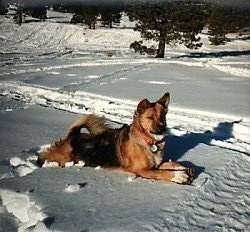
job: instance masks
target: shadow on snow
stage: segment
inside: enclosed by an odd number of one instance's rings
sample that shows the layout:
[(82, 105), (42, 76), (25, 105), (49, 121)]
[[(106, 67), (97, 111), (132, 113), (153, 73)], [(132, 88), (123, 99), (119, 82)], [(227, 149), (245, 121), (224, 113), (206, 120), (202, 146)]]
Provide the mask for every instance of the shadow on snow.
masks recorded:
[[(214, 140), (224, 141), (226, 140), (234, 137), (233, 132), (233, 128), (234, 124), (239, 123), (242, 121), (240, 119), (239, 121), (227, 122), (219, 123), (212, 131), (208, 130), (202, 133), (187, 133), (181, 136), (178, 136), (171, 134), (171, 130), (168, 130), (167, 143), (166, 142), (167, 145), (164, 154), (164, 160), (170, 160), (175, 161), (179, 159), (188, 151), (196, 147), (197, 145), (202, 144), (210, 145), (211, 147), (211, 141)], [(185, 162), (180, 162), (184, 165), (195, 169), (197, 175), (198, 175), (203, 172), (205, 168), (203, 167), (199, 167), (192, 163), (187, 161), (183, 161)]]
[(212, 52), (195, 52), (185, 55), (180, 56), (177, 58), (219, 58), (233, 56), (233, 57), (238, 56), (246, 55), (246, 56), (250, 55), (250, 50), (246, 50), (244, 51), (230, 51)]

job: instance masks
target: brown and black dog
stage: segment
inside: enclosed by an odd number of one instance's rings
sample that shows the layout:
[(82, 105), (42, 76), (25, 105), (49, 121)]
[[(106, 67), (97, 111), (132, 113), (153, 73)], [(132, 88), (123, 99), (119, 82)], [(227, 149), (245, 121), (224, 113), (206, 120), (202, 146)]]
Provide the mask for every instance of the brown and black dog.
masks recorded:
[[(110, 169), (119, 169), (124, 171), (133, 173), (144, 178), (171, 181), (182, 184), (190, 184), (193, 179), (193, 169), (184, 167), (176, 162), (163, 162), (163, 151), (165, 143), (166, 121), (166, 116), (170, 99), (170, 94), (166, 93), (157, 102), (150, 102), (146, 99), (140, 101), (133, 117), (133, 121), (131, 125), (125, 125), (118, 129), (112, 128), (106, 123), (105, 118), (94, 115), (87, 115), (80, 118), (70, 126), (65, 138), (57, 142), (46, 151), (39, 156), (38, 162), (41, 166), (45, 161), (54, 161), (58, 162), (60, 166), (64, 166), (66, 162), (76, 162), (83, 161), (86, 166), (99, 166)], [(81, 132), (82, 128), (86, 128), (90, 133)]]

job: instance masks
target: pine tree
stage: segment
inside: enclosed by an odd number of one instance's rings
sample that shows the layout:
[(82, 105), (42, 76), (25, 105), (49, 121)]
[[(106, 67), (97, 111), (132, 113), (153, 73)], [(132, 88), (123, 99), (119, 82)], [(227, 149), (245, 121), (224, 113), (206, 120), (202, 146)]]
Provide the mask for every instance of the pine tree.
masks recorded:
[(237, 31), (239, 34), (240, 35), (242, 34), (244, 30), (249, 33), (250, 27), (250, 7), (246, 8), (242, 8), (238, 10), (239, 12), (235, 14), (238, 16), (237, 19), (237, 23), (236, 27)]
[(228, 9), (224, 9), (226, 8), (216, 4), (212, 6), (212, 11), (208, 20), (209, 28), (208, 26), (210, 37), (209, 35), (209, 40), (210, 40), (212, 45), (217, 45), (224, 44), (224, 43), (226, 39), (226, 35), (228, 30), (228, 26), (227, 19), (229, 14)]
[(238, 32), (241, 33), (241, 31), (245, 28), (249, 28), (250, 26), (250, 9), (237, 8), (233, 8), (229, 6), (214, 4), (213, 4), (212, 8), (211, 13), (208, 20), (209, 28), (208, 26), (210, 36), (209, 39), (213, 45), (217, 45), (224, 44), (227, 40), (226, 35), (229, 33), (234, 33)]
[(82, 22), (88, 25), (89, 29), (95, 29), (96, 22), (99, 15), (99, 11), (98, 6), (95, 2), (91, 3), (88, 1), (80, 3), (72, 3), (64, 4), (64, 10), (68, 11), (66, 12), (74, 13), (73, 17), (71, 20), (72, 23), (80, 23)]
[[(156, 57), (163, 58), (165, 53), (165, 44), (174, 44), (179, 43), (184, 45), (189, 48), (197, 48), (201, 46), (200, 39), (197, 35), (203, 28), (206, 22), (206, 5), (198, 2), (194, 2), (164, 1), (158, 1), (153, 1), (147, 2), (142, 1), (140, 4), (136, 3), (128, 8), (128, 14), (131, 20), (138, 20), (138, 23), (136, 25), (135, 30), (140, 32), (142, 39), (149, 40), (153, 40), (158, 42), (158, 47), (156, 50)], [(141, 43), (137, 41), (134, 41), (138, 43), (131, 44), (132, 48), (135, 44), (138, 47)], [(144, 48), (145, 51), (145, 45)]]
[(3, 1), (0, 0), (0, 15), (3, 15), (7, 13), (8, 11), (6, 5)]
[(31, 5), (32, 6), (28, 5), (24, 5), (23, 10), (24, 13), (33, 17), (33, 18), (37, 18), (43, 20), (47, 18), (47, 10), (45, 6), (46, 5), (33, 5), (35, 6)]
[(81, 12), (81, 14), (83, 17), (85, 24), (87, 24), (90, 30), (91, 29), (95, 29), (95, 27), (98, 15), (99, 15), (99, 11), (97, 7), (95, 6), (85, 6), (84, 9), (85, 10)]
[(120, 24), (121, 16), (122, 16), (121, 13), (122, 9), (119, 5), (115, 4), (113, 5), (102, 5), (100, 8), (101, 19), (102, 23), (105, 27), (107, 25), (111, 28), (113, 27), (113, 23), (118, 24)]

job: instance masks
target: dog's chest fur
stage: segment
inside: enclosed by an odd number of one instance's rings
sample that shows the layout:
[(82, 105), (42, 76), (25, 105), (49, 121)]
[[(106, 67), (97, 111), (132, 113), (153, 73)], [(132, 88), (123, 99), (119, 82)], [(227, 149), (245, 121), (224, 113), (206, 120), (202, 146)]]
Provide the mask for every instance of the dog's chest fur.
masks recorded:
[(150, 169), (158, 168), (162, 162), (163, 158), (163, 151), (165, 144), (165, 139), (164, 141), (160, 143), (155, 145), (157, 148), (158, 149), (154, 152), (152, 151), (152, 147), (143, 140), (142, 140), (133, 134), (133, 136), (135, 140), (135, 145), (136, 143), (139, 148), (140, 146), (140, 152), (138, 152), (138, 155), (143, 156), (148, 160), (148, 164)]
[(157, 146), (157, 151), (155, 152), (152, 151), (151, 146), (148, 145), (149, 149), (148, 150), (148, 157), (150, 161), (151, 167), (154, 168), (158, 168), (161, 163), (162, 163), (163, 157), (163, 151), (165, 143), (166, 142), (163, 142), (154, 146)]

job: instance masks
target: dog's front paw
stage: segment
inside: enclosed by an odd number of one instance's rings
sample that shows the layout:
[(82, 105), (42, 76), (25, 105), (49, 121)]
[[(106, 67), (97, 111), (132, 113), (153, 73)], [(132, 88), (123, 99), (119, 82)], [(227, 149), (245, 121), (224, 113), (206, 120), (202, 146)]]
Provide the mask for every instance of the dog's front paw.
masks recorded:
[(188, 185), (192, 183), (194, 176), (194, 170), (190, 168), (186, 168), (182, 170), (174, 171), (175, 176), (174, 174), (174, 177), (170, 180), (173, 182), (180, 184), (188, 184)]

